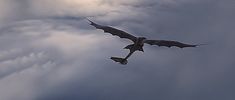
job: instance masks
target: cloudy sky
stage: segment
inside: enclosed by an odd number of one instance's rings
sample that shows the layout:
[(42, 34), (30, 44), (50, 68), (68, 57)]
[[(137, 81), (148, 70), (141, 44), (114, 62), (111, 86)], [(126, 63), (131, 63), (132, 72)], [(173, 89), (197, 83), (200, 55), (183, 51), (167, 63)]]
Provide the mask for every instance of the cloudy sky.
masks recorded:
[[(234, 42), (235, 36), (235, 0), (0, 0), (0, 100), (235, 100), (235, 84), (235, 46)], [(125, 66), (115, 63), (109, 59), (112, 56), (124, 57), (129, 51), (121, 49), (130, 43), (130, 41), (121, 39), (94, 29), (84, 18), (87, 17), (100, 24), (112, 26), (126, 31), (137, 36), (145, 36), (151, 39), (158, 39), (175, 40), (186, 43), (197, 44), (205, 43), (209, 45), (193, 48), (180, 49), (175, 47), (170, 48), (145, 45), (145, 53), (137, 52), (129, 59), (129, 64)]]

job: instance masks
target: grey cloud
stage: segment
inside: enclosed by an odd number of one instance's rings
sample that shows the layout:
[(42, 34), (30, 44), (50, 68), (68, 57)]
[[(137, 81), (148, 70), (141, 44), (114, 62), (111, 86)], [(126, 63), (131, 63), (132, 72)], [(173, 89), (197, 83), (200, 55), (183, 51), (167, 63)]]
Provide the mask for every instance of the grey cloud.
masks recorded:
[[(45, 56), (44, 58), (42, 53), (35, 53), (37, 54), (32, 53), (27, 56), (19, 57), (14, 59), (2, 61), (0, 64), (2, 66), (1, 69), (1, 74), (0, 76), (1, 78), (11, 74), (11, 73), (15, 73), (15, 72), (23, 70), (34, 65), (47, 62), (49, 59), (48, 60)], [(19, 67), (20, 66), (22, 67)]]

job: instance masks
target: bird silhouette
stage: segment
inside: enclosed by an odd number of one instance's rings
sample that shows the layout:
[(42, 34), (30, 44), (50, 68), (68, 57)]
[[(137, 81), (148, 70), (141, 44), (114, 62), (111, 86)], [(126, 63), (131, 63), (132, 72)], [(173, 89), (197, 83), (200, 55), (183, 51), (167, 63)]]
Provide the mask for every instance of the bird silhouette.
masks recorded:
[(128, 63), (127, 59), (136, 51), (140, 51), (144, 52), (144, 51), (143, 47), (145, 43), (151, 45), (155, 45), (169, 47), (169, 48), (173, 46), (181, 48), (192, 47), (196, 47), (200, 45), (195, 45), (182, 43), (177, 41), (160, 40), (150, 40), (144, 37), (137, 37), (132, 35), (128, 33), (113, 27), (100, 25), (88, 19), (87, 20), (91, 23), (89, 24), (93, 26), (97, 29), (100, 29), (104, 31), (105, 33), (109, 33), (113, 35), (118, 36), (118, 37), (128, 39), (132, 41), (134, 43), (129, 45), (128, 45), (123, 49), (129, 49), (130, 52), (129, 53), (125, 58), (115, 57), (111, 57), (112, 60), (119, 63), (123, 65), (126, 65)]

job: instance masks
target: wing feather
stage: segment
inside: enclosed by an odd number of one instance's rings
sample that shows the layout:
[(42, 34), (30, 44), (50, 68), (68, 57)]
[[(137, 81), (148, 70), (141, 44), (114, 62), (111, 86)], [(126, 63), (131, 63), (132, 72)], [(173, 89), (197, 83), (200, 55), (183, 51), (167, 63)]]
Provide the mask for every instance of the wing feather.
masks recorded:
[(196, 47), (199, 45), (195, 45), (187, 44), (176, 41), (161, 40), (145, 40), (145, 43), (152, 45), (164, 46), (169, 47), (175, 46), (181, 48), (192, 47)]
[(130, 34), (128, 34), (128, 33), (123, 31), (109, 26), (105, 26), (97, 24), (88, 19), (89, 22), (91, 22), (91, 24), (89, 24), (97, 28), (98, 29), (102, 29), (105, 33), (109, 33), (113, 35), (119, 36), (120, 38), (124, 38), (132, 40), (134, 43), (137, 39), (138, 38)]

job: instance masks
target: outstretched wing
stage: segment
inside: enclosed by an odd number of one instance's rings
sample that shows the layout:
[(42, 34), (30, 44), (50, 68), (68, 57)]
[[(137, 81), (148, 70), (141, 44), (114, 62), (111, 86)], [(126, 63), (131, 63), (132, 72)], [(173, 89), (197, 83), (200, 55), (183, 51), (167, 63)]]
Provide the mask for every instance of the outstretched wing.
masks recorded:
[(123, 31), (109, 26), (105, 26), (97, 24), (88, 19), (87, 19), (91, 24), (89, 25), (91, 25), (97, 28), (97, 29), (101, 29), (106, 33), (111, 33), (112, 35), (116, 35), (120, 37), (120, 38), (124, 38), (132, 40), (134, 43), (137, 39), (138, 38), (130, 34), (128, 34), (128, 33)]
[(161, 40), (145, 40), (145, 43), (152, 45), (164, 46), (169, 47), (175, 46), (181, 48), (192, 47), (196, 47), (200, 45), (194, 45), (182, 43), (177, 41), (173, 41)]

